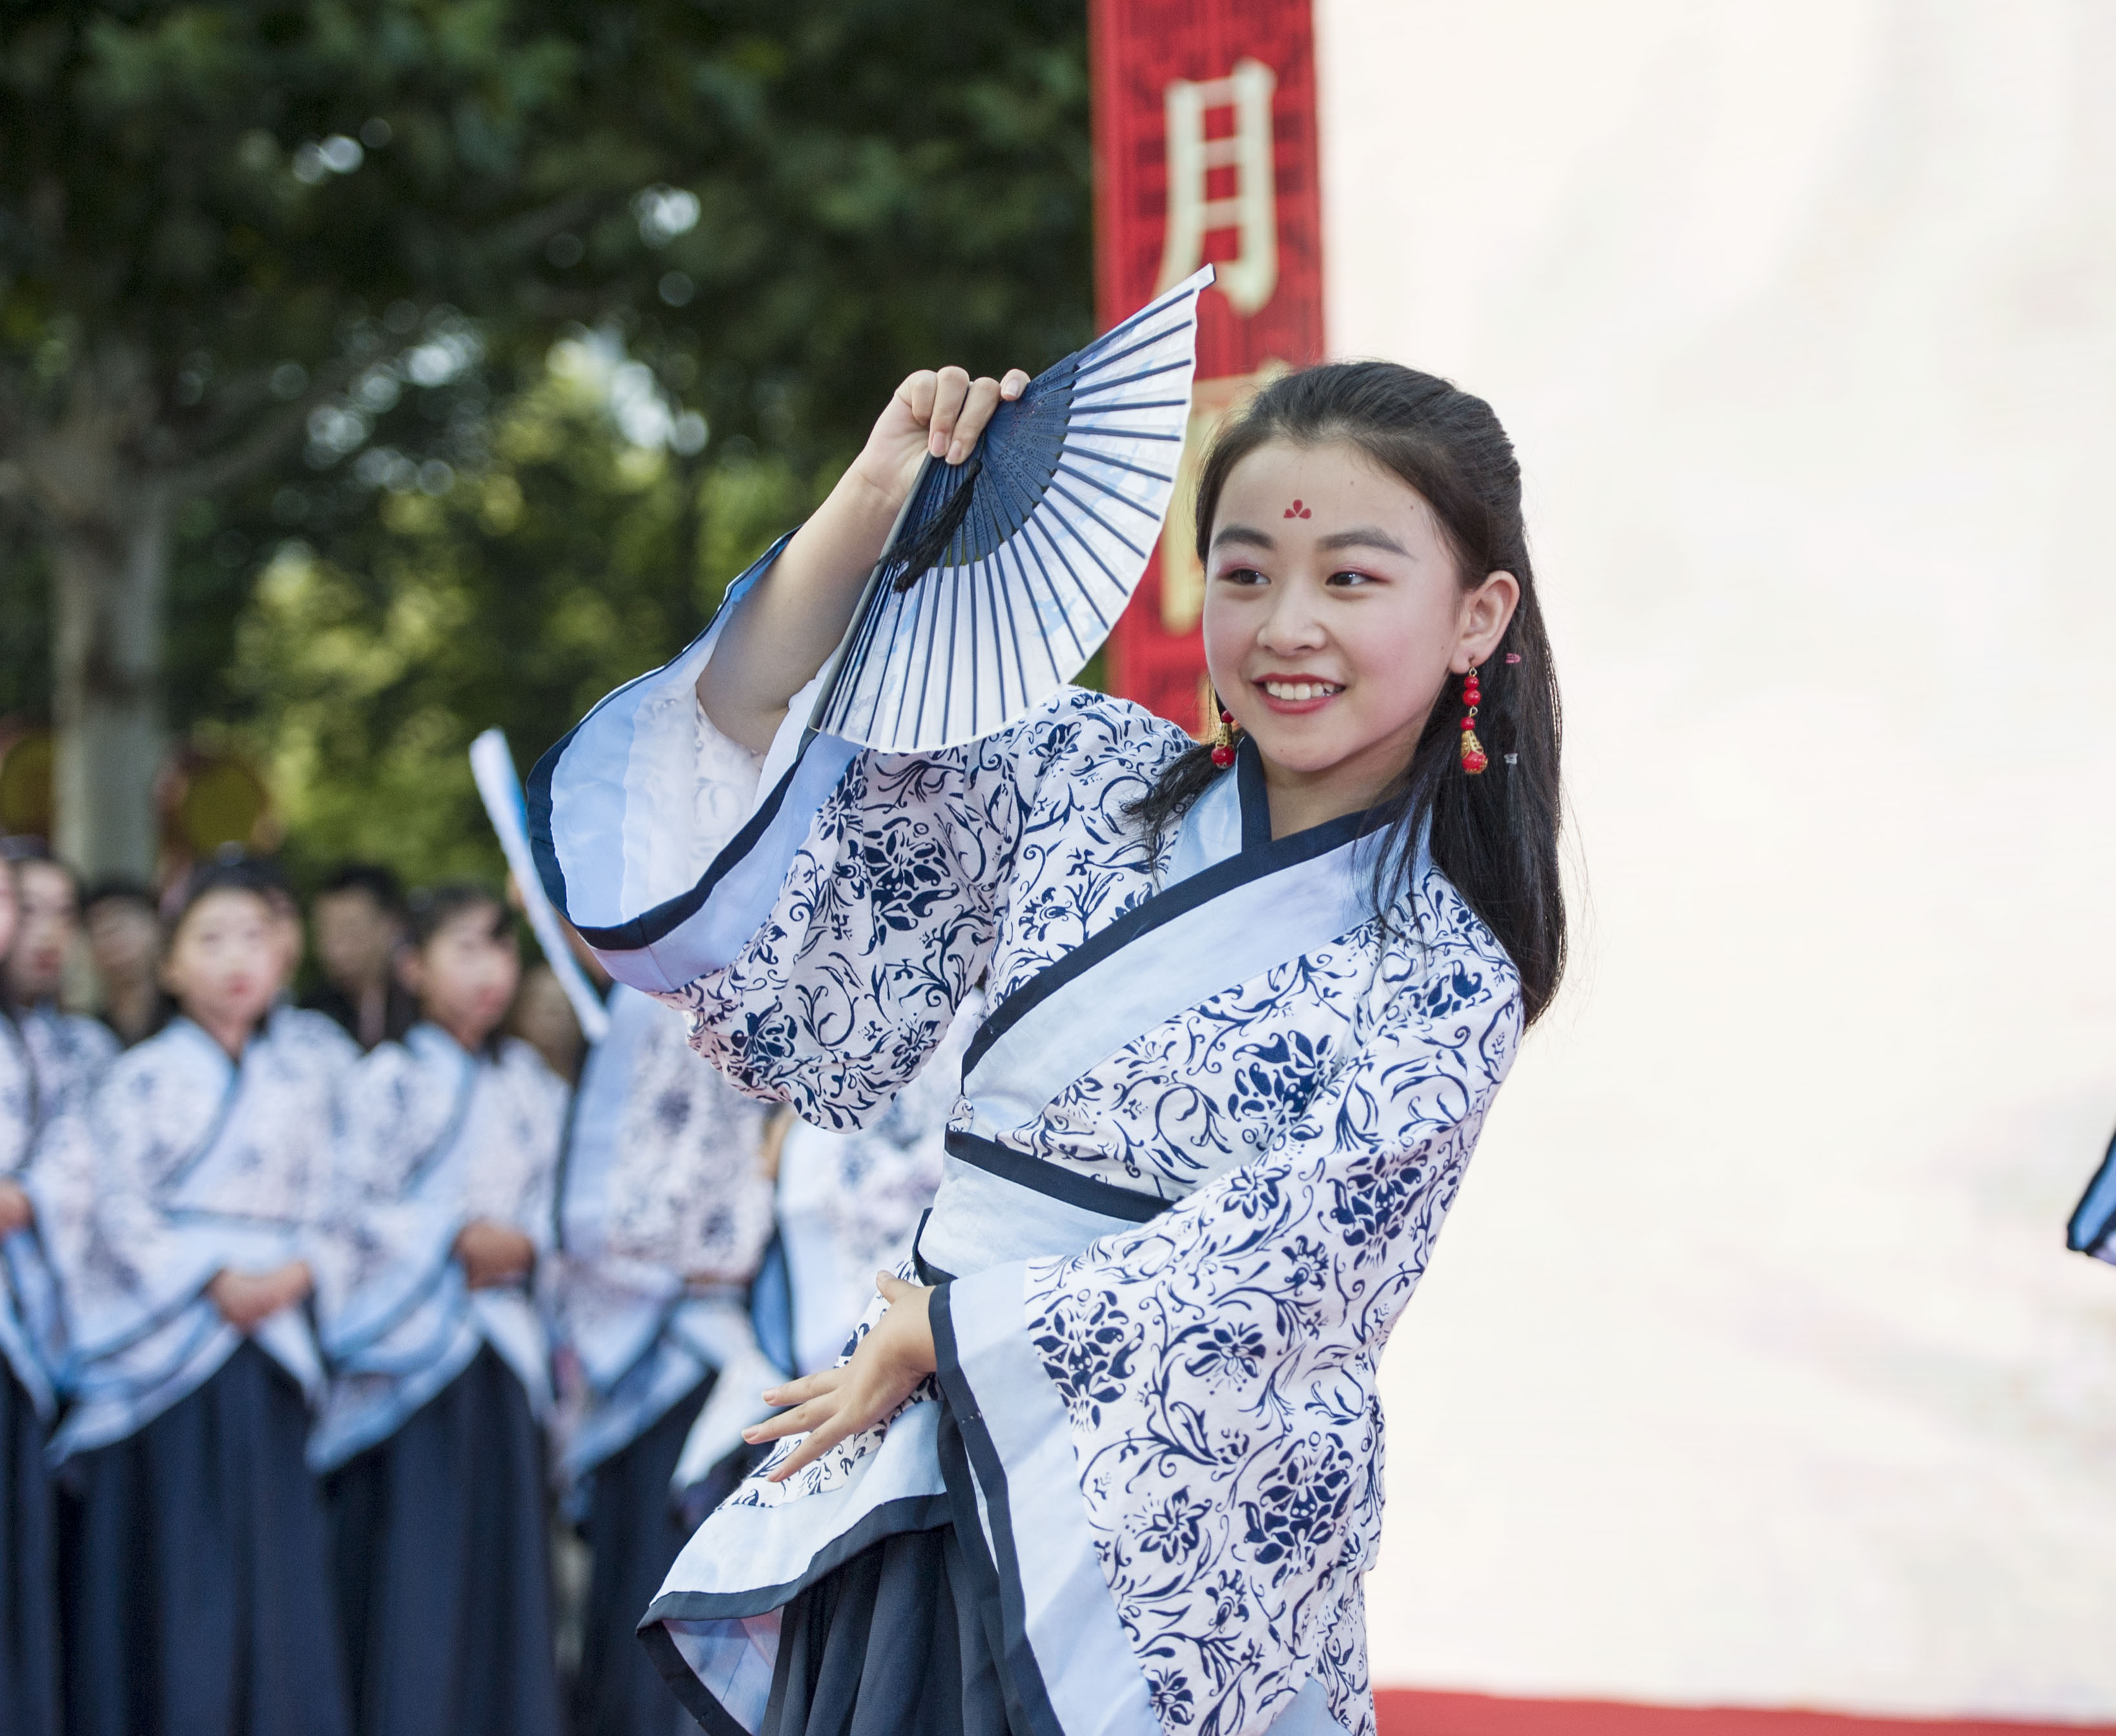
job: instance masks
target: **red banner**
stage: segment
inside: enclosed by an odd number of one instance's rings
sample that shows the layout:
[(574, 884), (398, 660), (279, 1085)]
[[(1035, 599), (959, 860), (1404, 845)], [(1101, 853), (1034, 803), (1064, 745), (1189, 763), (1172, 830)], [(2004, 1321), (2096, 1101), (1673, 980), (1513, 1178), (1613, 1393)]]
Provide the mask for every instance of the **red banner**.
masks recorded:
[(1091, 0), (1091, 40), (1097, 177), (1098, 316), (1106, 328), (1208, 261), (1219, 268), (1219, 283), (1201, 302), (1198, 388), (1177, 502), (1152, 565), (1108, 643), (1111, 690), (1195, 730), (1210, 714), (1198, 627), (1203, 578), (1193, 549), (1190, 493), (1202, 446), (1219, 420), (1272, 374), (1318, 359), (1323, 352), (1322, 287), (1313, 32), (1309, 0)]

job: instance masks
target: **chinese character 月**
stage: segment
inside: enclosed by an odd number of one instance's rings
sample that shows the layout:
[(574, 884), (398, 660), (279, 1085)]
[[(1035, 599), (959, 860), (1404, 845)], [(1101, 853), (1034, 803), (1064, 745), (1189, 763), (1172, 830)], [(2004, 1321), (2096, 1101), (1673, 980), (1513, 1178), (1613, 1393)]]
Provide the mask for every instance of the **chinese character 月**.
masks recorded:
[[(1171, 81), (1166, 88), (1167, 212), (1163, 257), (1156, 294), (1173, 287), (1203, 264), (1205, 237), (1212, 230), (1234, 229), (1240, 237), (1239, 256), (1218, 264), (1217, 286), (1238, 315), (1252, 317), (1271, 301), (1278, 278), (1272, 104), (1276, 80), (1272, 69), (1246, 57), (1224, 79)], [(1205, 134), (1208, 110), (1232, 108), (1235, 124), (1232, 135), (1209, 140)], [(1211, 172), (1223, 168), (1235, 172), (1232, 196), (1213, 199), (1208, 190)]]

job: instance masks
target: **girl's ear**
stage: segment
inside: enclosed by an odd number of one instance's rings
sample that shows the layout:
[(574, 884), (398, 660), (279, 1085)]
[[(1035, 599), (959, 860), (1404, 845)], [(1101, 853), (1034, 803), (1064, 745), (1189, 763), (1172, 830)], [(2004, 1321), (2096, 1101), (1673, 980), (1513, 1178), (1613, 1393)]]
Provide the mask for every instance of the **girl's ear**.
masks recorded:
[(393, 962), (393, 967), (398, 981), (401, 986), (416, 999), (422, 994), (425, 980), (424, 961), (416, 947), (407, 944), (397, 948)]
[(1451, 666), (1458, 675), (1486, 661), (1497, 649), (1510, 624), (1520, 598), (1520, 586), (1515, 575), (1502, 570), (1489, 572), (1481, 584), (1465, 598), (1461, 616), (1461, 630)]

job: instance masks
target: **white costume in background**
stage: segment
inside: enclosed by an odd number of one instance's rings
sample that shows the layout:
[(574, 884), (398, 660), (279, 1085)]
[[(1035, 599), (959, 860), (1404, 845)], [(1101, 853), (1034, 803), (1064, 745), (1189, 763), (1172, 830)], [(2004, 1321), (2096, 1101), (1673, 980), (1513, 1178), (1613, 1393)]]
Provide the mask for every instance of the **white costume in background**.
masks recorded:
[(562, 1411), (561, 1471), (569, 1482), (631, 1443), (711, 1374), (754, 1353), (745, 1293), (772, 1233), (772, 1188), (761, 1166), (766, 1106), (740, 1093), (691, 1049), (683, 1014), (621, 985), (610, 993), (609, 1035), (589, 1053), (574, 1108), (559, 1201), (558, 1246), (545, 1273), (556, 1340), (578, 1367), (583, 1386)]
[(400, 1043), (384, 1043), (360, 1060), (347, 1076), (327, 1218), (347, 1255), (321, 1275), (317, 1309), (334, 1380), (310, 1452), (314, 1467), (326, 1472), (388, 1437), (468, 1366), (482, 1345), (490, 1345), (520, 1382), (536, 1415), (547, 1412), (550, 1395), (546, 1332), (525, 1283), (471, 1291), (453, 1250), (457, 1236), (472, 1219), (485, 1219), (525, 1233), (541, 1254), (551, 1247), (553, 1187), (568, 1089), (528, 1045), (510, 1038), (474, 1055), (434, 1024), (420, 1023)]
[[(338, 1074), (314, 1049), (260, 1031), (236, 1062), (196, 1025), (181, 1017), (115, 1060), (94, 1088), (54, 1124), (36, 1166), (40, 1226), (60, 1270), (68, 1332), (62, 1385), (73, 1401), (53, 1445), (55, 1461), (128, 1436), (208, 1381), (244, 1342), (204, 1293), (222, 1269), (260, 1272), (302, 1258), (320, 1272), (338, 1257), (323, 1223)], [(315, 1403), (322, 1397), (324, 1369), (305, 1313), (284, 1308), (250, 1334)]]
[(835, 1366), (875, 1295), (876, 1270), (899, 1269), (910, 1258), (913, 1238), (942, 1178), (947, 1126), (959, 1101), (962, 1055), (983, 1015), (983, 998), (973, 990), (931, 1062), (870, 1124), (853, 1132), (831, 1132), (796, 1119), (785, 1137), (780, 1159), (778, 1204), (792, 1299), (792, 1342), (798, 1374)]

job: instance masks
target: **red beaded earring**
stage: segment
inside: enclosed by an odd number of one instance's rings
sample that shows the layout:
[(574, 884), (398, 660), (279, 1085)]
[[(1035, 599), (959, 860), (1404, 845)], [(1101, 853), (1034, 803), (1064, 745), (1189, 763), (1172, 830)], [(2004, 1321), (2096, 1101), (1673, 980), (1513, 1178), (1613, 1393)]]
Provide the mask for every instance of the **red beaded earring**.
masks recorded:
[(1463, 772), (1472, 776), (1483, 773), (1488, 767), (1488, 759), (1474, 732), (1474, 726), (1481, 697), (1479, 670), (1474, 664), (1465, 676), (1462, 694), (1465, 713), (1460, 727), (1460, 753)]
[(1236, 756), (1235, 741), (1235, 722), (1230, 711), (1222, 707), (1219, 713), (1219, 724), (1210, 757), (1215, 767), (1223, 770), (1232, 765)]

